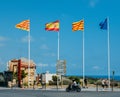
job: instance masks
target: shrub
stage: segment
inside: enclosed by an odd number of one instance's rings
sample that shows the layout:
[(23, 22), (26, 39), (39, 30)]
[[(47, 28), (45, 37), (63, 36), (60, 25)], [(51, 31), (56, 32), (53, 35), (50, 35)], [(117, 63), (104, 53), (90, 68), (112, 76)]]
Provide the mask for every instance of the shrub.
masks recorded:
[(71, 83), (71, 81), (66, 79), (67, 80), (63, 80), (63, 85), (67, 85)]
[(24, 86), (28, 86), (28, 84), (27, 83), (23, 83)]
[(80, 78), (76, 76), (72, 76), (68, 77), (70, 80), (74, 80), (79, 83), (80, 83)]

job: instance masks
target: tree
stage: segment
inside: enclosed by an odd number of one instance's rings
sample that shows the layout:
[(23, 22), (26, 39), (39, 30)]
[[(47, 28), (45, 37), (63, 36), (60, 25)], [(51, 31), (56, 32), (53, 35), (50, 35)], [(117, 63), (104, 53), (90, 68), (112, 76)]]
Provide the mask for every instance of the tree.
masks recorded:
[(28, 74), (27, 72), (26, 74), (24, 70), (22, 70), (21, 73), (21, 79), (23, 80)]
[(52, 76), (53, 84), (57, 85), (57, 76)]
[[(27, 72), (26, 74), (24, 70), (22, 70), (21, 73), (21, 80), (23, 80), (28, 74)], [(17, 80), (18, 80), (18, 72), (14, 72), (13, 74), (13, 78)]]
[(57, 80), (57, 76), (52, 76), (52, 79), (55, 83)]
[(18, 80), (17, 73), (18, 72), (14, 72), (13, 75), (13, 79), (14, 79)]
[(74, 80), (79, 83), (80, 83), (80, 78), (76, 76), (70, 76), (69, 78), (70, 80)]

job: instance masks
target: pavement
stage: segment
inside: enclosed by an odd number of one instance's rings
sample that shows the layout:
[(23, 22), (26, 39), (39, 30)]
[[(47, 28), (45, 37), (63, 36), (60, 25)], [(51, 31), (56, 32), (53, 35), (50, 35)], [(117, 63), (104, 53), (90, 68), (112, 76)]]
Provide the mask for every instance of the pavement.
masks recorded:
[[(16, 87), (10, 88), (4, 87), (0, 87), (0, 90), (41, 90), (54, 91), (65, 91), (67, 89), (63, 88), (57, 88), (59, 89), (55, 88), (34, 88), (36, 89), (30, 88), (20, 88)], [(82, 88), (81, 91), (95, 91), (99, 92), (100, 91), (113, 91), (120, 92), (120, 88), (112, 88), (114, 89), (110, 88), (104, 88), (106, 89), (101, 88), (97, 88), (99, 89), (92, 87), (88, 87), (90, 88)]]
[[(43, 89), (39, 88), (41, 89), (34, 89), (34, 90), (31, 88), (24, 88), (26, 89), (20, 88), (15, 87), (17, 88), (8, 88), (0, 87), (0, 97), (120, 97), (120, 92), (115, 92), (117, 91), (111, 92), (110, 93), (107, 89), (103, 91), (105, 91), (104, 93), (101, 89), (101, 92), (96, 92), (96, 89), (94, 88), (86, 88), (88, 89), (82, 88), (82, 91), (80, 92), (65, 92), (65, 89), (50, 89), (52, 88)], [(106, 92), (107, 91), (109, 92)]]
[(105, 89), (103, 90), (102, 88), (98, 90), (101, 92), (96, 92), (96, 88), (82, 88), (82, 91), (80, 92), (66, 92), (64, 87), (64, 89), (62, 88), (57, 89), (55, 88), (48, 88), (44, 89), (40, 88), (32, 89), (34, 88), (17, 88), (19, 87), (10, 88), (0, 87), (0, 97), (120, 97), (120, 92), (116, 92), (116, 91), (120, 91), (120, 89), (114, 89), (113, 93), (112, 91), (111, 93), (111, 89)]

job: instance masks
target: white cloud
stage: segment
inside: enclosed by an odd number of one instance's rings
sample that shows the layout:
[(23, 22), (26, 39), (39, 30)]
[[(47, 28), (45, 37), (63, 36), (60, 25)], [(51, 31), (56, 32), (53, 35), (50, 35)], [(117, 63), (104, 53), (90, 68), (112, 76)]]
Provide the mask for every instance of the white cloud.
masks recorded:
[(71, 64), (71, 66), (76, 66), (78, 64), (73, 63), (75, 64)]
[(38, 63), (37, 66), (42, 67), (48, 67), (48, 64), (40, 63)]
[(46, 41), (46, 37), (41, 37), (40, 40), (42, 41)]
[(99, 0), (89, 0), (89, 6), (93, 8), (94, 7), (98, 4)]
[(53, 57), (57, 55), (55, 53), (51, 53), (52, 58)]
[(57, 55), (54, 53), (44, 53), (43, 56), (55, 57)]
[(53, 67), (56, 67), (56, 64), (52, 64), (49, 66)]
[(2, 36), (0, 36), (0, 41), (4, 41), (8, 40), (8, 39)]
[[(28, 36), (26, 36), (21, 39), (23, 43), (24, 41), (24, 43), (28, 42)], [(34, 41), (33, 37), (31, 35), (30, 37), (30, 41)]]
[(93, 69), (97, 70), (101, 68), (98, 66), (93, 66)]
[(3, 42), (8, 40), (8, 38), (1, 36), (0, 37), (0, 43), (1, 41), (0, 46), (1, 47), (5, 46), (5, 44)]
[(47, 66), (52, 67), (56, 67), (56, 64), (51, 64), (43, 63), (39, 63), (35, 66), (42, 67), (49, 67)]
[(5, 45), (5, 44), (0, 43), (0, 47), (6, 46)]
[(45, 44), (44, 44), (40, 46), (40, 49), (48, 50), (49, 49), (47, 45)]

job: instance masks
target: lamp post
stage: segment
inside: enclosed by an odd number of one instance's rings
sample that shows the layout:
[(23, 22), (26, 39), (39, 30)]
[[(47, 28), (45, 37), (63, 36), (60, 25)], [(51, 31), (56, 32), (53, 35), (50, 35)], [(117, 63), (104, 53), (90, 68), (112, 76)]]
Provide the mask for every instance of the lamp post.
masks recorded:
[(114, 84), (114, 77), (115, 71), (113, 71), (112, 74), (112, 90), (113, 92)]

